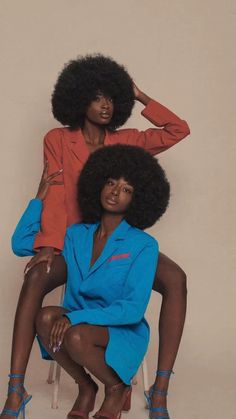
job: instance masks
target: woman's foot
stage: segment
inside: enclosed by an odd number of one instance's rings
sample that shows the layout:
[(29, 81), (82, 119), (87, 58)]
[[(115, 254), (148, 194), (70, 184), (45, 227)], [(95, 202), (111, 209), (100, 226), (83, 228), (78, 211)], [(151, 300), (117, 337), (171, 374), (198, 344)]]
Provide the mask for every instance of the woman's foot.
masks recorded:
[[(89, 375), (89, 379), (79, 384), (79, 393), (77, 398), (71, 410), (68, 414), (67, 419), (84, 419), (89, 416), (88, 415), (94, 408), (96, 395), (98, 390), (98, 388), (97, 384), (93, 381), (91, 377)], [(81, 415), (78, 414), (81, 413)]]
[[(20, 408), (22, 405), (23, 400), (26, 401), (28, 400), (30, 396), (28, 394), (22, 384), (19, 389), (19, 393), (17, 392), (13, 392), (9, 394), (6, 401), (2, 412), (7, 411), (11, 411), (18, 412)], [(12, 415), (4, 413), (3, 412), (0, 416), (1, 419), (16, 419), (16, 415)], [(13, 387), (20, 383), (12, 382), (11, 380), (10, 385), (13, 386)], [(23, 394), (23, 398), (22, 400), (22, 396)]]
[(170, 377), (173, 372), (172, 370), (157, 370), (156, 375), (156, 379), (154, 383), (147, 392), (144, 392), (147, 402), (147, 406), (149, 410), (149, 415), (150, 419), (162, 418), (168, 419), (169, 417), (167, 406), (167, 394), (169, 382)]
[[(156, 416), (162, 417), (162, 416), (166, 418), (167, 416), (167, 398), (166, 396), (157, 394), (152, 392), (152, 386), (149, 391), (150, 403), (149, 410), (150, 408), (150, 419), (155, 419), (158, 417)], [(160, 411), (155, 411), (154, 409), (158, 409), (161, 408), (160, 410)], [(154, 410), (153, 412), (152, 409)], [(163, 408), (163, 411), (161, 411), (162, 410)]]
[(113, 414), (115, 418), (119, 418), (120, 411), (127, 411), (130, 409), (131, 387), (126, 385), (123, 383), (119, 383), (115, 385), (105, 389), (105, 398), (103, 402), (101, 407), (94, 417), (98, 419), (103, 417), (103, 412), (111, 414), (111, 418)]

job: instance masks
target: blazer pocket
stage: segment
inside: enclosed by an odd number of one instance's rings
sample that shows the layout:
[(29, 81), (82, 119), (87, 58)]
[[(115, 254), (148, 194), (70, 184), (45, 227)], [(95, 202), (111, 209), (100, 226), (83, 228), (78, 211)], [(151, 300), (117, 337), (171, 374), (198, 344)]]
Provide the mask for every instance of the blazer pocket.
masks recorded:
[(126, 265), (130, 265), (131, 263), (131, 257), (124, 257), (126, 258), (112, 259), (108, 259), (106, 267), (110, 269), (116, 268), (123, 267)]

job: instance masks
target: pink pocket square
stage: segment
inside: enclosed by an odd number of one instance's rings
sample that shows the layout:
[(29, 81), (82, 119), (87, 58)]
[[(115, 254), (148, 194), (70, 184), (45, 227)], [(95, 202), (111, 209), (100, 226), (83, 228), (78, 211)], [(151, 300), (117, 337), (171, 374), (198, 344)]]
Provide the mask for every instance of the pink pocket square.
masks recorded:
[(122, 254), (114, 255), (109, 258), (108, 261), (109, 262), (113, 261), (114, 260), (122, 259), (130, 257), (131, 254), (129, 253), (124, 253)]

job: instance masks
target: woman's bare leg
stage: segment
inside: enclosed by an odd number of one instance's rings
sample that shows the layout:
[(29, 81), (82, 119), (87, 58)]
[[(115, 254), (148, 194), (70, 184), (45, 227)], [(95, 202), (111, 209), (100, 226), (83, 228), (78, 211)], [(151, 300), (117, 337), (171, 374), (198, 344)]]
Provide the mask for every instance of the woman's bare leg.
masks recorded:
[[(91, 402), (91, 397), (94, 397), (94, 389), (86, 380), (85, 368), (103, 383), (108, 389), (117, 384), (122, 383), (120, 379), (113, 369), (108, 366), (105, 362), (105, 349), (108, 343), (109, 337), (107, 327), (97, 326), (82, 324), (70, 327), (65, 334), (64, 342), (59, 352), (53, 353), (49, 346), (50, 331), (55, 320), (62, 315), (63, 309), (55, 307), (46, 307), (41, 310), (37, 318), (37, 331), (46, 349), (51, 355), (74, 379), (79, 385), (80, 393), (73, 408), (86, 411), (87, 407)], [(116, 391), (106, 396), (102, 407), (105, 410), (115, 414), (122, 408), (124, 402), (124, 398), (127, 387), (125, 384)]]
[[(105, 385), (105, 398), (100, 409), (115, 415), (121, 410), (124, 404), (129, 386), (125, 385), (113, 369), (106, 364), (105, 359), (105, 352), (109, 339), (109, 335), (108, 328), (103, 326), (98, 326), (83, 324), (76, 326), (74, 326), (67, 330), (65, 337), (65, 348), (72, 360), (83, 366)], [(119, 383), (119, 388), (115, 387)]]
[(89, 412), (93, 406), (95, 398), (98, 388), (95, 382), (89, 377), (84, 368), (76, 363), (70, 358), (63, 345), (62, 346), (59, 352), (53, 352), (52, 348), (49, 347), (50, 334), (53, 324), (60, 316), (66, 312), (65, 308), (48, 306), (41, 309), (38, 314), (36, 320), (36, 327), (37, 333), (46, 350), (57, 363), (62, 366), (65, 371), (75, 380), (79, 387), (79, 394), (71, 410), (80, 410), (84, 412)]
[[(174, 365), (182, 335), (185, 320), (187, 295), (186, 280), (186, 276), (182, 269), (174, 262), (162, 253), (160, 253), (158, 266), (153, 286), (153, 290), (159, 292), (162, 296), (162, 303), (159, 321), (159, 352), (158, 357), (157, 370), (172, 371)], [(153, 393), (152, 400), (153, 407), (166, 407), (166, 397)], [(165, 377), (156, 376), (154, 384), (161, 390), (167, 391), (169, 382), (169, 380)], [(160, 416), (165, 414), (159, 414)]]
[[(42, 263), (33, 268), (26, 274), (19, 298), (15, 318), (12, 345), (11, 365), (10, 374), (25, 374), (26, 369), (35, 336), (35, 328), (34, 324), (37, 313), (41, 307), (44, 296), (49, 292), (66, 282), (67, 269), (63, 256), (56, 256), (55, 258), (49, 274), (46, 273), (46, 264)], [(21, 400), (17, 393), (12, 393), (8, 398), (4, 407), (8, 409), (18, 410), (19, 404)], [(18, 383), (23, 381), (22, 378), (10, 379), (11, 385), (17, 385)], [(11, 416), (7, 415), (1, 415), (1, 419), (11, 419)]]

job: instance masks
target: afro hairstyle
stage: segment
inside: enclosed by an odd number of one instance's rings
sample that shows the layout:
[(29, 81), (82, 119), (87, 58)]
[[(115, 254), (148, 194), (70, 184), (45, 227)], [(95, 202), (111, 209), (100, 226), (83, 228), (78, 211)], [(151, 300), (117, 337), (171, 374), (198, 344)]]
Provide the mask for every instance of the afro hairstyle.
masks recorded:
[(114, 113), (112, 118), (106, 128), (113, 131), (124, 124), (131, 114), (135, 99), (133, 89), (133, 81), (123, 66), (115, 62), (112, 58), (104, 56), (100, 54), (93, 55), (79, 56), (78, 59), (71, 61), (65, 65), (55, 85), (52, 97), (52, 111), (55, 118), (63, 125), (69, 126), (70, 129), (74, 130), (83, 127), (86, 111), (91, 102), (95, 99), (98, 92), (112, 98), (114, 105)]
[(142, 148), (135, 146), (116, 144), (99, 149), (90, 155), (81, 173), (78, 184), (78, 200), (82, 216), (83, 223), (95, 223), (100, 221), (103, 210), (100, 201), (101, 192), (108, 178), (118, 179), (122, 177), (134, 187), (133, 198), (124, 219), (131, 225), (140, 229), (144, 229), (152, 226), (163, 214), (166, 210), (169, 202), (170, 192), (170, 186), (164, 171), (159, 164), (157, 160)]

